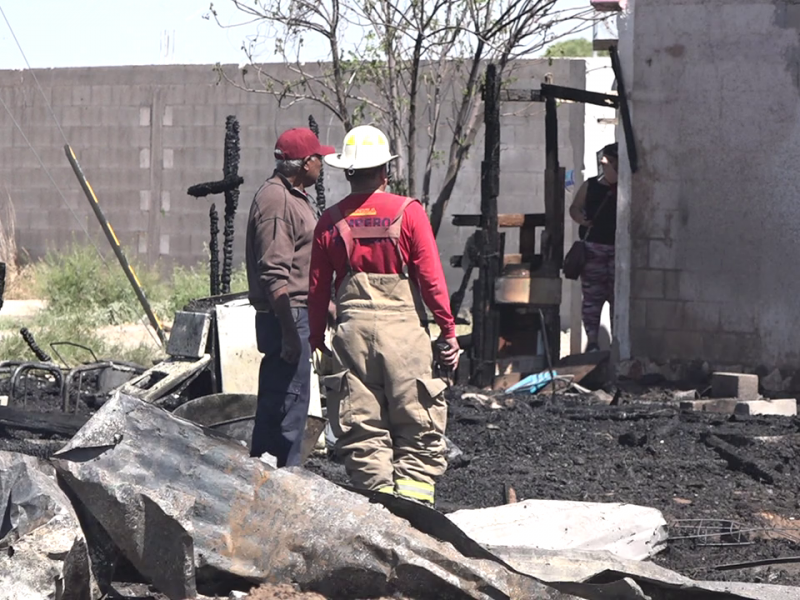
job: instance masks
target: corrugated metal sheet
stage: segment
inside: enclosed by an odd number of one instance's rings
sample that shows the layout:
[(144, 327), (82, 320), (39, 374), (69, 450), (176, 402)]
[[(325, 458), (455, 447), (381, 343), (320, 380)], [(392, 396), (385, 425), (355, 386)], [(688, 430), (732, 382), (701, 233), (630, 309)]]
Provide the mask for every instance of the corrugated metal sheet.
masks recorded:
[(252, 582), (296, 582), (306, 589), (341, 598), (389, 595), (397, 591), (415, 598), (448, 599), (546, 598), (563, 600), (570, 597), (505, 567), (497, 561), (466, 557), (453, 546), (426, 535), (380, 505), (301, 469), (274, 470), (250, 456), (241, 445), (139, 400), (120, 394), (107, 403), (54, 459), (58, 471), (131, 562), (171, 598), (184, 598), (194, 593), (193, 574), (201, 590), (208, 593), (214, 580), (236, 576)]

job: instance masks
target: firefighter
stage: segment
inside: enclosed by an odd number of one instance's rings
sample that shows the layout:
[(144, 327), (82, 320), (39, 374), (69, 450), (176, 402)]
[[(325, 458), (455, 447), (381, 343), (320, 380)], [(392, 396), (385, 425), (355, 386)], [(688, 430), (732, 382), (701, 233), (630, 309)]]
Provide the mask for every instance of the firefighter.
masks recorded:
[[(444, 380), (432, 376), (432, 346), (422, 301), (429, 307), (441, 332), (442, 349), (438, 358), (441, 365), (456, 368), (459, 351), (446, 283), (435, 239), (426, 213), (419, 201), (386, 192), (388, 163), (393, 159), (386, 136), (373, 126), (358, 126), (345, 135), (343, 153), (324, 156), (327, 165), (344, 170), (352, 193), (323, 213), (316, 227), (312, 247), (309, 298), (310, 346), (333, 356), (334, 374), (326, 377), (328, 417), (351, 483), (361, 489), (397, 495), (433, 505), (435, 480), (446, 470), (444, 435), (447, 415)], [(326, 347), (324, 339), (332, 282), (338, 319), (330, 350)]]

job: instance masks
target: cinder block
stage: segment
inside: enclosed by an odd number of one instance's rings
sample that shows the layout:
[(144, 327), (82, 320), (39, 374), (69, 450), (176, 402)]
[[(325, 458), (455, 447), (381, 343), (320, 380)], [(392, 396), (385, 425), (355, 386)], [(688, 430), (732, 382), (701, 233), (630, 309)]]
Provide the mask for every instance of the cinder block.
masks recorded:
[(649, 267), (656, 269), (675, 269), (678, 267), (677, 260), (677, 255), (676, 248), (670, 240), (660, 240), (651, 240), (649, 246)]
[(633, 298), (650, 299), (664, 299), (664, 272), (659, 270), (637, 269), (633, 271), (632, 279), (631, 294)]
[(760, 399), (758, 391), (759, 380), (757, 375), (734, 373), (712, 373), (712, 396), (715, 398), (737, 398), (741, 400), (756, 400)]
[(764, 415), (793, 416), (797, 415), (797, 399), (774, 399), (772, 400), (755, 400), (737, 403), (734, 410), (735, 414), (748, 415)]
[[(681, 327), (682, 323), (683, 308), (683, 304), (679, 302), (662, 300), (647, 300), (647, 327), (660, 330), (674, 330)], [(662, 276), (662, 272), (643, 271), (646, 273), (657, 273)]]
[(679, 406), (681, 410), (701, 412), (708, 412), (728, 414), (734, 414), (736, 407), (743, 403), (737, 398), (720, 398), (716, 399), (694, 400), (680, 402)]

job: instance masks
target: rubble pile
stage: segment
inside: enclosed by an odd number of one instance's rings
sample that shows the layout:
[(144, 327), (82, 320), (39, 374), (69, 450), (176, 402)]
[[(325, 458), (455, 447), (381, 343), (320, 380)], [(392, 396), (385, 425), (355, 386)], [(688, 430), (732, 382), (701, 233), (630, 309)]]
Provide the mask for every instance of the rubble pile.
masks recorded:
[[(584, 405), (569, 397), (558, 397), (551, 405), (542, 404), (542, 397), (514, 396), (505, 408), (489, 409), (474, 401), (460, 399), (463, 391), (453, 389), (448, 436), (471, 457), (468, 465), (447, 471), (437, 491), (443, 508), (488, 507), (504, 503), (506, 487), (513, 488), (518, 499), (550, 499), (589, 502), (621, 502), (656, 508), (664, 514), (673, 538), (677, 526), (700, 525), (708, 529), (717, 521), (733, 523), (735, 529), (748, 530), (746, 544), (728, 544), (696, 534), (692, 539), (670, 540), (666, 551), (655, 555), (654, 561), (695, 578), (755, 581), (800, 585), (800, 569), (789, 564), (718, 572), (715, 566), (781, 556), (800, 556), (800, 418), (682, 411), (673, 391), (637, 387), (622, 396), (617, 406)], [(714, 438), (723, 442), (729, 453), (713, 443)]]
[[(796, 451), (800, 422), (796, 417), (714, 413), (681, 409), (687, 395), (662, 389), (579, 393), (501, 394), (452, 387), (448, 439), (455, 460), (437, 488), (437, 511), (398, 497), (360, 494), (347, 488), (342, 467), (332, 457), (316, 456), (305, 468), (277, 469), (249, 457), (245, 443), (119, 391), (95, 411), (64, 415), (45, 393), (40, 395), (49, 434), (0, 424), (0, 439), (33, 444), (21, 451), (48, 459), (0, 451), (0, 507), (6, 516), (0, 527), (0, 589), (15, 589), (9, 598), (98, 600), (106, 593), (171, 600), (175, 598), (430, 598), (677, 599), (689, 596), (760, 600), (793, 599), (800, 577), (793, 564), (730, 565), (800, 555), (796, 523), (800, 474)], [(30, 394), (26, 409), (37, 408), (37, 394)]]

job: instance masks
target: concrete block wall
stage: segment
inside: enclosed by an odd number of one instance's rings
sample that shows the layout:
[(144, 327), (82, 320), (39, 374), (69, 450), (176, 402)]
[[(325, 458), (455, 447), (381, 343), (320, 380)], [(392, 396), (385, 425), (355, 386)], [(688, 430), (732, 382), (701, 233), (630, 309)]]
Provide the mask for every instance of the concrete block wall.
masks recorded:
[[(106, 213), (129, 254), (149, 263), (193, 265), (205, 258), (204, 247), (208, 242), (208, 210), (213, 200), (221, 216), (225, 205), (222, 196), (197, 200), (186, 195), (189, 185), (221, 178), (225, 118), (232, 113), (240, 120), (242, 145), (240, 173), (244, 178), (236, 220), (235, 263), (242, 263), (246, 216), (254, 193), (273, 168), (273, 144), (280, 132), (290, 127), (307, 126), (309, 113), (315, 115), (323, 142), (340, 148), (344, 131), (338, 120), (318, 105), (306, 102), (282, 109), (271, 95), (245, 92), (218, 82), (212, 67), (203, 65), (68, 69), (25, 71), (0, 71), (0, 94), (47, 169), (46, 173), (7, 112), (0, 108), (0, 178), (16, 210), (17, 243), (34, 259), (51, 250), (63, 249), (71, 240), (85, 241), (84, 227), (104, 250), (107, 245), (63, 153), (63, 139), (35, 82), (35, 74)], [(544, 164), (544, 107), (540, 104), (503, 105), (500, 212), (543, 212)], [(451, 290), (460, 283), (462, 272), (449, 267), (449, 256), (461, 253), (470, 231), (451, 226), (451, 214), (480, 212), (480, 166), (483, 155), (483, 135), (481, 131), (461, 171), (439, 237), (439, 246)], [(507, 75), (513, 87), (537, 87), (548, 73), (561, 85), (584, 87), (585, 69), (583, 60), (519, 61)], [(583, 169), (583, 105), (565, 104), (559, 110), (561, 163), (566, 169)], [(328, 169), (324, 175), (328, 204), (340, 199), (348, 190), (342, 174)], [(433, 195), (437, 194), (443, 171), (438, 163), (434, 171)], [(508, 252), (516, 252), (518, 237), (511, 232), (507, 242)], [(236, 78), (236, 66), (223, 67)], [(267, 65), (278, 75), (282, 65)], [(563, 312), (568, 325), (567, 293)], [(418, 165), (420, 182), (425, 165)]]
[(618, 248), (618, 329), (621, 357), (704, 359), (716, 364), (800, 368), (800, 351), (794, 329), (800, 285), (792, 270), (800, 248), (800, 205), (797, 201), (800, 173), (793, 166), (800, 157), (800, 10), (796, 2), (783, 0), (634, 0), (623, 20), (620, 43), (640, 160), (640, 171), (621, 175), (619, 230), (626, 233)]

